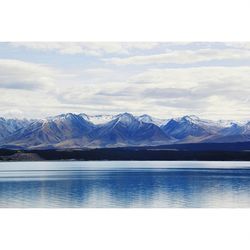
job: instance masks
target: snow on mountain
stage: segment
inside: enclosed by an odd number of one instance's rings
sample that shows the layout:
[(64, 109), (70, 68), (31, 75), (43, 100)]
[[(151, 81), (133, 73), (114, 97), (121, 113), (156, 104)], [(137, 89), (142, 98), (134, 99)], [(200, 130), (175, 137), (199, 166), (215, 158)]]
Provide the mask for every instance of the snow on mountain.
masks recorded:
[(178, 118), (169, 120), (169, 122), (162, 126), (161, 127), (164, 132), (168, 135), (173, 137), (174, 138), (179, 140), (188, 138), (189, 137), (202, 137), (209, 136), (210, 132), (206, 129), (207, 125), (207, 122), (205, 121), (200, 120), (198, 117), (194, 116), (185, 116)]
[(156, 118), (155, 118), (146, 114), (144, 114), (140, 116), (135, 117), (140, 121), (141, 121), (145, 123), (152, 123), (158, 126), (159, 126), (163, 125), (166, 121), (167, 120)]
[(126, 146), (164, 145), (165, 144), (190, 142), (188, 143), (203, 142), (227, 142), (250, 141), (250, 122), (239, 122), (223, 120), (215, 121), (204, 119), (191, 115), (169, 119), (160, 119), (152, 117), (146, 114), (139, 116), (134, 116), (129, 113), (123, 113), (115, 115), (88, 115), (83, 113), (79, 114), (68, 113), (41, 119), (32, 120), (10, 119), (0, 118), (0, 143), (1, 147), (18, 146), (26, 148), (66, 148), (99, 147)]
[(221, 120), (217, 121), (206, 119), (201, 119), (198, 117), (194, 115), (187, 115), (185, 116), (171, 119), (179, 123), (186, 123), (184, 122), (198, 126), (200, 128), (204, 129), (209, 134), (219, 134), (225, 129), (229, 128), (234, 125), (237, 124), (237, 125), (244, 124), (241, 122), (237, 122), (230, 120)]
[(4, 118), (0, 118), (0, 140), (4, 138), (10, 134), (11, 132), (8, 128), (8, 127)]
[[(123, 120), (124, 118), (123, 114), (128, 114), (130, 113), (126, 113), (115, 115), (88, 115), (83, 113), (79, 114), (79, 115), (83, 117), (84, 119), (89, 121), (96, 125), (103, 124), (113, 120), (119, 117), (123, 116)], [(158, 126), (162, 125), (165, 121), (164, 119), (160, 119), (152, 117), (146, 114), (139, 116), (133, 116), (139, 121), (141, 121), (145, 123), (152, 123)]]
[(32, 120), (22, 119), (14, 119), (16, 118), (10, 119), (5, 119), (1, 117), (0, 118), (0, 140), (8, 136), (14, 132), (28, 125), (31, 121)]
[(223, 124), (220, 130), (215, 134), (204, 140), (204, 142), (215, 142), (219, 143), (228, 142), (242, 142), (249, 141), (250, 139), (250, 122), (245, 123), (244, 125), (244, 122), (227, 121), (229, 122), (225, 122), (221, 123)]
[(18, 130), (5, 139), (5, 143), (15, 145), (26, 147), (30, 146), (34, 147), (39, 146), (46, 146), (55, 144), (60, 143), (66, 140), (69, 140), (77, 138), (78, 139), (88, 135), (91, 130), (93, 125), (84, 119), (80, 116), (70, 113), (38, 120), (19, 130)]
[(167, 143), (169, 139), (159, 127), (154, 124), (150, 123), (146, 123), (139, 121), (131, 114), (127, 113), (117, 115), (114, 119), (93, 131), (94, 140), (99, 140), (102, 147), (103, 146), (116, 146), (147, 145), (151, 144), (152, 145), (158, 145), (163, 143)]
[(121, 123), (127, 125), (137, 124), (138, 121), (137, 120), (132, 114), (128, 113), (124, 113), (120, 114), (114, 117), (114, 118), (116, 121), (116, 123), (120, 122)]
[(110, 115), (87, 115), (83, 113), (79, 114), (81, 116), (86, 120), (93, 123), (93, 124), (97, 125), (106, 123), (116, 118), (114, 117), (116, 116)]
[(243, 132), (243, 127), (242, 127), (239, 125), (235, 123), (229, 123), (231, 124), (227, 124), (227, 126), (221, 129), (220, 132), (221, 135), (226, 136), (231, 135), (235, 135), (239, 134)]

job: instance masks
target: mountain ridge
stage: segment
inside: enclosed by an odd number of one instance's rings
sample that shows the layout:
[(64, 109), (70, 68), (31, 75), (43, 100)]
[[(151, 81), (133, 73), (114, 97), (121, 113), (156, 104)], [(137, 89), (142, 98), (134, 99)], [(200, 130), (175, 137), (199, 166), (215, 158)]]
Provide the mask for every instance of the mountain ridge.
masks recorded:
[(115, 115), (98, 115), (94, 116), (83, 113), (78, 114), (68, 113), (41, 119), (7, 119), (0, 117), (0, 148), (6, 148), (17, 147), (30, 149), (41, 148), (56, 148), (60, 149), (71, 148), (87, 148), (131, 146), (149, 146), (188, 143), (208, 143), (239, 142), (250, 141), (250, 121), (242, 122), (224, 120), (214, 121), (200, 118), (194, 115), (186, 115), (181, 117), (162, 119), (153, 117), (147, 114), (136, 116), (126, 112)]

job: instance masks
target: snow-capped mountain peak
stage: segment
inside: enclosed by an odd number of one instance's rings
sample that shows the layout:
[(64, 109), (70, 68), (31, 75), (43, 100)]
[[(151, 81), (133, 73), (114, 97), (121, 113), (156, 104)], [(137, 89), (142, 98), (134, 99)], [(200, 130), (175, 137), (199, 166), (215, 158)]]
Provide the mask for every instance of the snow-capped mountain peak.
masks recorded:
[(146, 114), (144, 114), (142, 115), (137, 117), (138, 120), (146, 123), (150, 123), (154, 121), (153, 120), (152, 117)]
[(183, 121), (195, 122), (199, 122), (200, 120), (200, 118), (194, 115), (187, 115), (185, 116), (184, 116), (180, 119)]
[(84, 147), (95, 146), (93, 147), (144, 145), (162, 145), (172, 143), (218, 142), (229, 142), (250, 141), (250, 120), (244, 122), (240, 121), (224, 120), (214, 121), (200, 118), (194, 115), (187, 115), (180, 117), (168, 119), (159, 119), (146, 114), (135, 116), (130, 113), (125, 112), (117, 115), (88, 115), (84, 113), (77, 114), (71, 113), (67, 113), (42, 119), (36, 119), (30, 120), (22, 119), (10, 119), (0, 118), (0, 145), (21, 146), (26, 148), (39, 147), (80, 147)]
[(87, 115), (83, 113), (78, 114), (86, 120), (96, 125), (104, 124), (114, 119), (116, 117), (112, 115)]
[(117, 121), (122, 123), (125, 124), (130, 124), (136, 121), (136, 118), (131, 114), (126, 112), (121, 114), (120, 114), (116, 116)]
[(90, 119), (88, 115), (84, 113), (80, 113), (79, 116), (80, 116), (84, 119), (88, 121), (90, 121)]
[(145, 123), (152, 123), (158, 126), (160, 126), (166, 122), (164, 119), (162, 119), (156, 118), (146, 114), (144, 114), (140, 116), (135, 117), (138, 119), (136, 120), (138, 120)]

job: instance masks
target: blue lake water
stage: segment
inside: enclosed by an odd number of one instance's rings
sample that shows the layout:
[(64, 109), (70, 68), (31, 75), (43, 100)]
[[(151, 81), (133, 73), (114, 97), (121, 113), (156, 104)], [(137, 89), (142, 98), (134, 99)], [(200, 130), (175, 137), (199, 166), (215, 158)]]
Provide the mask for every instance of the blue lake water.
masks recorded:
[(23, 208), (69, 208), (73, 207), (80, 208), (91, 207), (112, 208), (137, 208), (169, 207), (176, 208), (196, 208), (201, 207), (208, 208), (213, 207), (218, 208), (227, 207), (231, 208), (235, 207), (239, 208), (250, 207), (250, 162), (167, 162), (153, 162), (120, 161), (78, 162), (69, 161), (65, 162), (0, 162), (0, 207)]

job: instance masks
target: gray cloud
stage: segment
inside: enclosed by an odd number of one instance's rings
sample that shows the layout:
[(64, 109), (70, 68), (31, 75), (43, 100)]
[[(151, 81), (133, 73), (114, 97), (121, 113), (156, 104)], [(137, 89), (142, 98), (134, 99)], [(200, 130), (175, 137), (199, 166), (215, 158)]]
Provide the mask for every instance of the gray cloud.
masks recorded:
[[(147, 113), (160, 117), (178, 116), (187, 113), (202, 114), (211, 118), (220, 116), (226, 118), (249, 116), (250, 76), (250, 66), (227, 67), (215, 66), (205, 67), (197, 64), (197, 67), (190, 67), (178, 66), (178, 68), (167, 68), (167, 64), (158, 66), (153, 60), (145, 66), (140, 62), (133, 66), (124, 67), (120, 65), (106, 64), (101, 60), (106, 55), (114, 52), (121, 60), (129, 58), (126, 54), (120, 54), (125, 46), (89, 44), (91, 48), (100, 52), (98, 60), (92, 58), (89, 64), (83, 54), (83, 63), (74, 68), (70, 63), (74, 60), (73, 53), (69, 63), (68, 61), (58, 63), (57, 67), (43, 64), (28, 62), (22, 60), (0, 59), (0, 89), (1, 93), (0, 106), (1, 116), (4, 112), (21, 114), (25, 116), (38, 116), (69, 112), (112, 113), (129, 111), (136, 114)], [(190, 49), (188, 43), (175, 53), (169, 51), (155, 50), (154, 54), (171, 54), (172, 60), (180, 60), (183, 56), (187, 64), (192, 60), (208, 60), (212, 58), (231, 58), (225, 60), (233, 60), (244, 57), (237, 50), (246, 51), (242, 48), (227, 48), (227, 50), (214, 49), (212, 45), (201, 53), (199, 45), (195, 45), (199, 49)], [(57, 50), (63, 57), (64, 52), (70, 53), (70, 44), (65, 44), (61, 47), (53, 43), (49, 45), (43, 44), (30, 45), (38, 47), (33, 49), (48, 52)], [(133, 54), (140, 53), (140, 60), (144, 60), (149, 55), (145, 52), (155, 48), (149, 44), (140, 44), (141, 49), (132, 44), (127, 46), (126, 50)], [(27, 52), (32, 53), (32, 49), (28, 48)], [(192, 51), (191, 55), (186, 53), (186, 51)], [(81, 60), (78, 55), (76, 62)], [(19, 49), (25, 46), (17, 45)], [(236, 49), (238, 53), (235, 57)]]
[(3, 83), (3, 81), (0, 85), (0, 88), (9, 89), (26, 90), (36, 90), (44, 88), (40, 85), (34, 82), (35, 83), (28, 82), (30, 83), (24, 82), (13, 82)]
[(165, 98), (172, 99), (184, 97), (191, 96), (192, 93), (191, 90), (186, 89), (170, 88), (149, 88), (145, 90), (141, 93), (142, 96), (152, 98), (160, 99)]
[(33, 50), (44, 51), (54, 51), (58, 53), (63, 54), (74, 55), (79, 54), (95, 56), (101, 56), (107, 54), (128, 54), (134, 50), (150, 50), (158, 46), (158, 43), (152, 42), (15, 42), (10, 44), (15, 47), (20, 47)]
[(214, 60), (235, 60), (250, 59), (250, 51), (246, 50), (238, 49), (220, 49), (206, 48), (208, 49), (188, 50), (181, 50), (169, 51), (165, 53), (156, 54), (152, 55), (147, 55), (135, 56), (120, 58), (115, 58), (103, 59), (104, 62), (117, 65), (139, 65), (154, 64), (152, 65), (161, 64), (186, 64), (206, 62)]
[(55, 83), (57, 77), (61, 74), (55, 70), (51, 68), (46, 66), (19, 60), (0, 59), (0, 88), (21, 89), (38, 89), (52, 87)]

